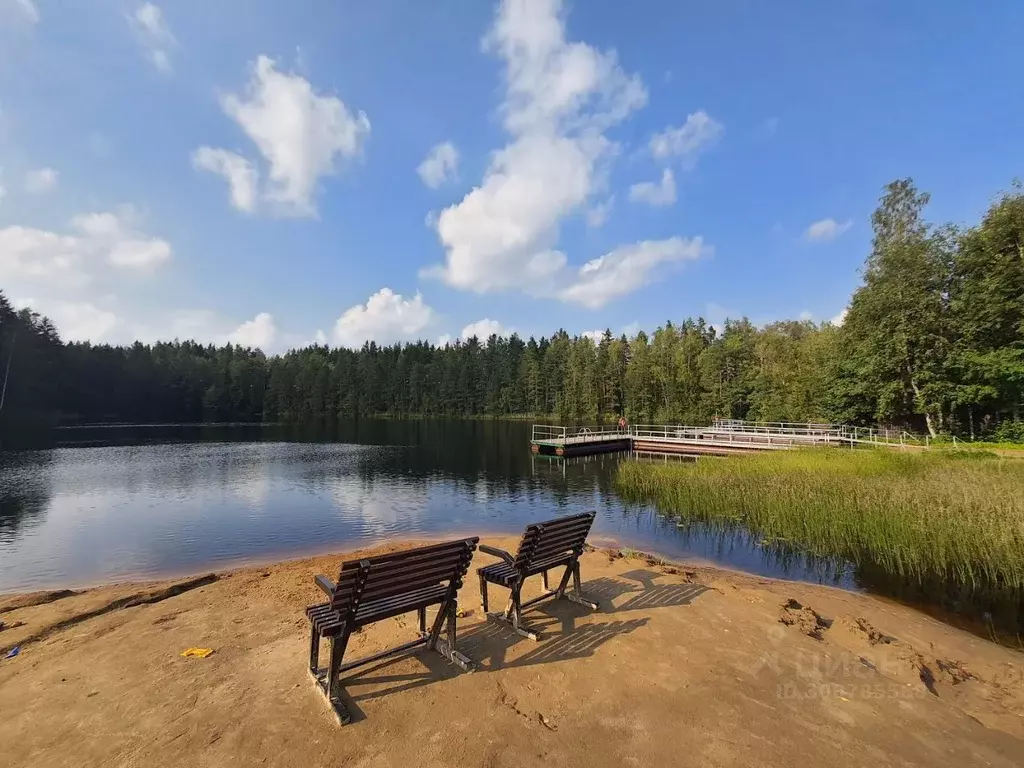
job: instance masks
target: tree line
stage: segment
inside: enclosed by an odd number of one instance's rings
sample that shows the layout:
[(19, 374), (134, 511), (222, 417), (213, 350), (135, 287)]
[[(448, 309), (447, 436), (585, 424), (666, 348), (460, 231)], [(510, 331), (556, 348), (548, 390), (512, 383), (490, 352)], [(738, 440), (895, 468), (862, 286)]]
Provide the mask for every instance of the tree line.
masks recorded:
[(5, 433), (32, 425), (109, 422), (294, 422), (370, 416), (548, 417), (579, 423), (627, 417), (631, 422), (704, 424), (717, 417), (772, 421), (824, 421), (901, 426), (937, 434), (1024, 440), (1024, 195), (1018, 185), (995, 201), (978, 224), (964, 228), (931, 224), (923, 217), (928, 198), (907, 179), (887, 185), (872, 219), (874, 238), (863, 269), (863, 281), (852, 297), (844, 324), (784, 321), (757, 326), (746, 319), (730, 320), (716, 328), (699, 318), (666, 323), (653, 332), (617, 337), (607, 330), (599, 340), (558, 331), (550, 337), (523, 339), (515, 334), (436, 345), (426, 342), (386, 345), (367, 342), (360, 350), (315, 345), (271, 357), (254, 348), (181, 341), (116, 346), (62, 342), (53, 323), (26, 308), (16, 312), (0, 292), (0, 370), (6, 381), (0, 428)]

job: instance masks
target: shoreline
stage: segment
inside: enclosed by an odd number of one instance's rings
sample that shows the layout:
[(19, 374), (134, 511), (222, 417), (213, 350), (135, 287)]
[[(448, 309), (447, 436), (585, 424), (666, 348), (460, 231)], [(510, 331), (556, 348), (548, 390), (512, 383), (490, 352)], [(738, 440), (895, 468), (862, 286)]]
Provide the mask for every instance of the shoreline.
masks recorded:
[[(726, 766), (788, 766), (802, 762), (877, 767), (880, 749), (892, 763), (1013, 765), (1024, 747), (1024, 656), (899, 605), (832, 587), (772, 579), (607, 549), (590, 549), (582, 558), (583, 590), (602, 604), (597, 613), (563, 600), (527, 610), (528, 621), (543, 631), (540, 643), (526, 640), (483, 618), (473, 571), (460, 591), (459, 648), (477, 664), (476, 674), (464, 674), (428, 653), (399, 657), (345, 683), (358, 714), (355, 724), (338, 729), (304, 672), (309, 636), (303, 608), (322, 599), (312, 575), (336, 571), (341, 560), (413, 543), (392, 541), (380, 547), (225, 570), (197, 579), (122, 583), (75, 592), (0, 597), (0, 648), (20, 644), (20, 655), (0, 662), (0, 739), (14, 765), (63, 766), (72, 753), (81, 766), (117, 765), (128, 754), (146, 766), (238, 762), (312, 766), (342, 764), (534, 765), (569, 764), (585, 749), (594, 768), (633, 763), (665, 766), (690, 753), (703, 764)], [(359, 657), (407, 640), (416, 622), (411, 615), (382, 621), (352, 636), (353, 653)], [(514, 550), (519, 537), (485, 536), (486, 543)], [(215, 649), (206, 660), (180, 657), (190, 646)], [(477, 551), (472, 568), (495, 561)], [(741, 731), (721, 724), (742, 721)], [(528, 583), (526, 597), (540, 588)]]
[[(396, 537), (383, 537), (345, 545), (331, 544), (322, 548), (277, 552), (261, 557), (240, 557), (201, 566), (148, 573), (140, 571), (127, 573), (99, 581), (77, 583), (65, 581), (43, 584), (29, 588), (0, 589), (0, 600), (29, 594), (67, 590), (86, 591), (125, 585), (184, 580), (194, 578), (210, 573), (220, 573), (278, 565), (333, 556), (343, 558), (349, 554), (396, 545), (400, 547), (431, 543), (478, 535), (482, 540), (514, 537), (515, 533), (499, 530), (482, 530), (476, 525), (472, 531), (453, 530), (442, 533)], [(677, 567), (696, 568), (758, 579), (767, 579), (780, 582), (813, 585), (855, 594), (865, 594), (879, 596), (867, 589), (858, 587), (849, 588), (835, 584), (795, 577), (761, 574), (698, 557), (680, 557), (646, 544), (640, 549), (614, 536), (591, 533), (588, 541), (594, 549), (601, 551), (632, 551), (661, 560)]]

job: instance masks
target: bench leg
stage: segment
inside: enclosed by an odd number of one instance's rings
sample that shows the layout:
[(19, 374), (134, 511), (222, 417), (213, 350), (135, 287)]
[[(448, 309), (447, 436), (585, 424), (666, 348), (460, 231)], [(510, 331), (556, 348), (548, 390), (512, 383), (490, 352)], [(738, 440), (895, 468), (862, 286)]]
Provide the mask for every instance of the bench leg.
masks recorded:
[(330, 660), (328, 668), (322, 672), (317, 668), (319, 651), (319, 638), (314, 628), (313, 633), (315, 638), (311, 645), (316, 647), (316, 657), (311, 647), (311, 663), (309, 672), (319, 693), (323, 696), (330, 707), (339, 725), (344, 725), (350, 723), (352, 719), (351, 713), (346, 706), (337, 689), (340, 673), (340, 668), (349, 636), (349, 632), (344, 632), (340, 637), (331, 637)]
[(436, 637), (434, 649), (445, 658), (456, 665), (465, 672), (473, 672), (474, 668), (472, 660), (457, 650), (456, 635), (457, 603), (452, 601), (445, 620), (447, 638)]
[(422, 636), (426, 634), (426, 607), (421, 607), (418, 611), (419, 630)]
[(315, 679), (319, 669), (319, 646), (320, 636), (314, 624), (311, 630), (311, 637), (309, 663), (309, 670)]
[(487, 614), (489, 609), (488, 600), (488, 586), (487, 581), (482, 572), (479, 576), (480, 589), (482, 602), (482, 610), (484, 614)]
[(521, 584), (512, 585), (508, 603), (503, 613), (486, 613), (487, 618), (498, 621), (510, 626), (517, 633), (536, 642), (541, 638), (538, 632), (525, 624), (522, 617), (521, 596)]
[(593, 610), (599, 610), (600, 607), (598, 603), (588, 598), (582, 593), (581, 582), (580, 565), (577, 559), (571, 566), (573, 581), (573, 591), (564, 595), (569, 601), (591, 608)]

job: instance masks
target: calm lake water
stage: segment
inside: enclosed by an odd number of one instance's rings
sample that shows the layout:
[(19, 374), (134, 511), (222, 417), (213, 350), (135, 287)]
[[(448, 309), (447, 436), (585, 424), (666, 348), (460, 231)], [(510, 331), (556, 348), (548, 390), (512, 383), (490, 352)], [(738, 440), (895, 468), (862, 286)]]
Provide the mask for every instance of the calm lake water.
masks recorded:
[(370, 420), (318, 430), (257, 426), (117, 427), (58, 430), (53, 449), (0, 453), (0, 591), (91, 585), (118, 579), (186, 574), (231, 565), (349, 549), (390, 538), (401, 539), (456, 533), (519, 533), (526, 523), (590, 509), (599, 511), (591, 542), (619, 544), (683, 559), (705, 561), (754, 573), (854, 586), (851, 569), (768, 548), (743, 530), (717, 530), (660, 516), (650, 507), (626, 505), (612, 490), (618, 456), (608, 455), (566, 460), (534, 456), (528, 449), (530, 425), (516, 422)]

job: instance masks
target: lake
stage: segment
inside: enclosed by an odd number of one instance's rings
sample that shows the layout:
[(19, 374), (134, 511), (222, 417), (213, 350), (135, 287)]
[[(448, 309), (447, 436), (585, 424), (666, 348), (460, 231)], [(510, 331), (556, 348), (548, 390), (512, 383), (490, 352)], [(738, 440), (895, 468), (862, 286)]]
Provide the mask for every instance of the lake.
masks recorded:
[(823, 563), (765, 545), (741, 529), (716, 529), (662, 517), (650, 507), (627, 505), (613, 491), (613, 477), (619, 456), (605, 455), (565, 460), (535, 456), (529, 451), (530, 424), (504, 421), (366, 420), (313, 429), (259, 425), (110, 427), (56, 430), (50, 449), (0, 453), (0, 592), (92, 585), (122, 579), (174, 576), (241, 564), (352, 549), (386, 539), (426, 538), (449, 534), (519, 533), (526, 523), (595, 508), (598, 513), (591, 541), (631, 547), (675, 558), (707, 562), (758, 574), (856, 586), (850, 569), (841, 564)]

